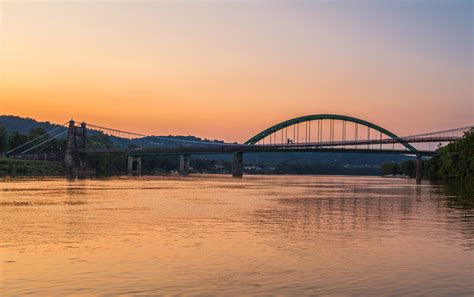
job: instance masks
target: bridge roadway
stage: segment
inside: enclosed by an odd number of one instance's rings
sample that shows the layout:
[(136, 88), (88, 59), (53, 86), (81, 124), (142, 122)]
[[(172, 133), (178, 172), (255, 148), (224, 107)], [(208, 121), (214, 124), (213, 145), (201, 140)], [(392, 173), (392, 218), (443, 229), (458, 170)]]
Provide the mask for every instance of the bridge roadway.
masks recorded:
[(404, 149), (390, 149), (343, 147), (333, 147), (317, 146), (313, 144), (283, 145), (255, 145), (228, 144), (224, 145), (192, 146), (187, 146), (168, 148), (163, 147), (151, 148), (122, 148), (100, 149), (86, 149), (78, 150), (79, 154), (94, 155), (117, 153), (121, 153), (133, 156), (160, 155), (181, 155), (204, 154), (223, 154), (246, 153), (291, 152), (326, 152), (363, 153), (396, 154), (412, 155), (431, 156), (438, 154), (434, 151), (422, 150), (415, 152)]
[[(412, 151), (405, 149), (385, 149), (374, 147), (386, 144), (439, 142), (450, 142), (460, 139), (456, 136), (439, 136), (435, 137), (413, 137), (361, 140), (330, 141), (322, 142), (298, 143), (276, 144), (263, 144), (255, 145), (243, 144), (213, 143), (211, 142), (200, 145), (195, 145), (171, 147), (137, 148), (121, 148), (99, 149), (80, 149), (76, 152), (89, 155), (95, 155), (107, 153), (124, 153), (130, 155), (169, 155), (192, 154), (230, 154), (239, 152), (244, 153), (289, 152), (331, 152), (364, 153), (399, 154), (409, 155), (430, 156), (436, 155), (435, 151), (422, 150)], [(371, 147), (365, 148), (357, 147), (366, 145)]]
[[(388, 144), (403, 143), (409, 141), (416, 142), (451, 141), (456, 139), (448, 137), (429, 138), (423, 137), (410, 139), (400, 138), (391, 139), (336, 141), (321, 142), (315, 143), (297, 143), (256, 145), (244, 144), (210, 143), (203, 145), (199, 145), (171, 147), (137, 148), (83, 149), (79, 149), (75, 151), (81, 155), (93, 155), (122, 153), (128, 155), (128, 170), (130, 174), (141, 174), (141, 156), (154, 155), (179, 155), (180, 159), (179, 172), (184, 175), (189, 174), (190, 155), (203, 154), (233, 154), (232, 169), (232, 173), (234, 177), (242, 177), (243, 173), (243, 153), (267, 153), (271, 152), (278, 153), (300, 152), (353, 153), (401, 154), (406, 155), (415, 155), (417, 158), (417, 182), (421, 181), (421, 158), (424, 156), (433, 156), (437, 154), (435, 151), (422, 150), (396, 149), (386, 149), (382, 148), (382, 144)], [(360, 146), (368, 146), (363, 148)]]

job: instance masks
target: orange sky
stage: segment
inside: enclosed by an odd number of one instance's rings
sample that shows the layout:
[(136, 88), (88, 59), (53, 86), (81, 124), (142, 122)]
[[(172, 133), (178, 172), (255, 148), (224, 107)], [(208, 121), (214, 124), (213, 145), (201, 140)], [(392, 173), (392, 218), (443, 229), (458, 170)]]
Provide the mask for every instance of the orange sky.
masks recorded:
[(119, 129), (149, 134), (188, 134), (231, 141), (242, 141), (273, 124), (289, 118), (308, 114), (327, 113), (345, 114), (369, 120), (401, 135), (473, 124), (473, 58), (472, 1), (440, 2), (374, 2), (354, 1), (268, 2), (135, 2), (85, 2), (66, 3), (1, 3), (1, 29), (0, 114), (11, 114), (62, 123), (70, 118)]

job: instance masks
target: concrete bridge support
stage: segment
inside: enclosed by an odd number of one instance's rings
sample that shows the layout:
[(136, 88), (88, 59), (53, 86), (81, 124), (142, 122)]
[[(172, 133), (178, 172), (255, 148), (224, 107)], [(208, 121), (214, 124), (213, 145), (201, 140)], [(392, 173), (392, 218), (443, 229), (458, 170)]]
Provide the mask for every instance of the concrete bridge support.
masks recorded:
[(241, 152), (237, 152), (233, 154), (232, 171), (232, 176), (235, 178), (242, 178), (243, 176), (243, 153)]
[(128, 156), (128, 174), (131, 175), (141, 175), (142, 161), (141, 157), (132, 156)]
[(422, 177), (422, 160), (421, 156), (417, 156), (416, 167), (416, 181), (419, 185), (421, 183)]
[(180, 175), (189, 175), (190, 163), (190, 155), (180, 155), (179, 167), (178, 171)]

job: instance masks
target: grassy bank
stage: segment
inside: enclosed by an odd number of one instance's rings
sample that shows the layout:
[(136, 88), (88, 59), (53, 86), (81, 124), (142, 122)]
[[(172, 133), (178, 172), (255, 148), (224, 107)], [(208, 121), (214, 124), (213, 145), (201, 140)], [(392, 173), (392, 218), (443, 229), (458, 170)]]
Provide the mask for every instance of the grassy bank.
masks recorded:
[(19, 160), (12, 159), (0, 157), (0, 176), (52, 176), (63, 175), (67, 173), (62, 165), (49, 162), (41, 161)]

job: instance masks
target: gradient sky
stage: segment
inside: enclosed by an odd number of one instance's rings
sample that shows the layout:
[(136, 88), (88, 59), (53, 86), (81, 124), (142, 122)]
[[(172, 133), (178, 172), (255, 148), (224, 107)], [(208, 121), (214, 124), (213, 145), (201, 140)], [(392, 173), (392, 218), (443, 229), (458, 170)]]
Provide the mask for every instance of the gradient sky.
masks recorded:
[(11, 114), (62, 123), (71, 118), (110, 127), (149, 134), (188, 134), (231, 141), (242, 141), (273, 124), (296, 116), (321, 113), (345, 114), (374, 122), (400, 135), (429, 131), (474, 124), (473, 73), (473, 1), (355, 1), (183, 1), (118, 2), (74, 1), (4, 2), (0, 4), (1, 29), (0, 114)]

